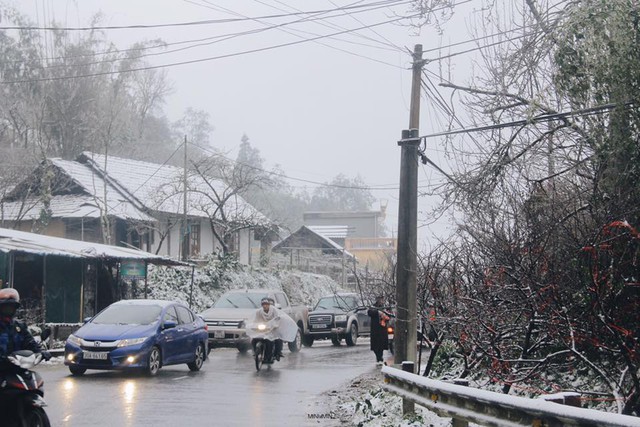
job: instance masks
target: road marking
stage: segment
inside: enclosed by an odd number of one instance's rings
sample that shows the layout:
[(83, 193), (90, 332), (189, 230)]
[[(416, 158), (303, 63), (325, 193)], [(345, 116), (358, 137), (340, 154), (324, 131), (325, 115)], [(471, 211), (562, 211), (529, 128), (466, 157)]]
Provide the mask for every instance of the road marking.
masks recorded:
[(183, 376), (181, 377), (175, 378), (172, 380), (179, 380), (184, 379), (189, 377), (187, 376)]

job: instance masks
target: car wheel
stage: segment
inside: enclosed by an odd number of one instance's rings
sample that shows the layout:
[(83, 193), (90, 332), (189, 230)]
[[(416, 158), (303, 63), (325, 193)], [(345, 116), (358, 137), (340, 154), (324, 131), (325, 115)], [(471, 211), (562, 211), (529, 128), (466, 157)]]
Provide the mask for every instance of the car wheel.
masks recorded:
[(238, 345), (237, 350), (242, 354), (246, 354), (250, 347), (250, 345), (242, 344), (240, 345)]
[(69, 366), (69, 369), (72, 375), (76, 376), (80, 376), (84, 374), (86, 370), (88, 369), (75, 366)]
[(301, 350), (302, 344), (302, 332), (299, 326), (297, 332), (297, 333), (295, 338), (293, 342), (289, 342), (288, 345), (289, 350), (293, 353), (298, 352)]
[(357, 341), (358, 335), (358, 327), (356, 323), (352, 323), (351, 327), (345, 337), (345, 339), (347, 346), (355, 346)]
[(314, 341), (314, 337), (311, 335), (306, 335), (302, 338), (302, 342), (305, 347), (310, 347), (313, 345)]
[(155, 376), (158, 372), (161, 366), (161, 356), (160, 349), (156, 346), (154, 346), (149, 353), (147, 365), (146, 369), (146, 373), (151, 376)]
[(340, 346), (341, 344), (341, 338), (336, 336), (333, 336), (331, 339), (332, 344), (335, 346)]
[(204, 351), (203, 344), (198, 344), (198, 345), (195, 350), (194, 356), (194, 360), (192, 362), (188, 363), (188, 366), (190, 370), (195, 372), (200, 370), (204, 362), (205, 356)]

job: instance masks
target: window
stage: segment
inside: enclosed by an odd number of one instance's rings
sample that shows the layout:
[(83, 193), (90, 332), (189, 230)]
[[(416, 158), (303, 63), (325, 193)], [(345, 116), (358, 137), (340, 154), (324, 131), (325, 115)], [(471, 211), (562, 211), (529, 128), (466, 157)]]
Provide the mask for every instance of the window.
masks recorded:
[(286, 298), (284, 295), (285, 294), (277, 293), (275, 294), (276, 302), (282, 307), (286, 307), (288, 306)]
[(97, 220), (83, 218), (79, 219), (64, 219), (65, 227), (65, 238), (84, 241), (97, 241), (101, 240), (100, 235), (100, 226)]
[(144, 305), (114, 304), (105, 309), (92, 320), (92, 323), (99, 324), (123, 324), (146, 325), (151, 324), (157, 321), (161, 312), (161, 307), (156, 305)]
[(191, 224), (190, 227), (190, 249), (189, 254), (192, 256), (196, 256), (200, 255), (201, 228), (199, 224)]
[(259, 308), (261, 304), (261, 299), (267, 295), (260, 293), (255, 293), (237, 292), (235, 293), (224, 294), (221, 298), (217, 300), (213, 307), (220, 308)]
[(184, 307), (180, 306), (176, 306), (177, 311), (180, 324), (187, 324), (191, 323), (195, 320), (189, 310)]
[(163, 322), (170, 321), (175, 322), (177, 325), (178, 321), (178, 317), (174, 307), (172, 306), (166, 310)]

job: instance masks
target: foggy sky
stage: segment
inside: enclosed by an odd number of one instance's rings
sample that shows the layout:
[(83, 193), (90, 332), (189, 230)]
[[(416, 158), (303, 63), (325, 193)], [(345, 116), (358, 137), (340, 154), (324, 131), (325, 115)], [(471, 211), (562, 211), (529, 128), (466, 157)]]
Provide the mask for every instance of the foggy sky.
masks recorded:
[[(388, 24), (356, 32), (370, 40), (347, 34), (338, 37), (353, 43), (328, 39), (194, 64), (166, 68), (174, 89), (164, 109), (171, 121), (178, 119), (187, 107), (208, 111), (215, 129), (211, 137), (211, 144), (235, 157), (242, 135), (247, 134), (252, 145), (260, 150), (268, 169), (277, 164), (291, 177), (327, 183), (340, 172), (350, 177), (360, 175), (369, 186), (397, 186), (399, 178), (400, 148), (396, 145), (402, 130), (408, 127), (411, 74), (411, 58), (409, 52), (419, 42), (425, 50), (469, 38), (464, 23), (471, 9), (456, 8), (456, 14), (440, 36), (433, 28), (425, 27), (420, 31), (406, 25)], [(14, 2), (15, 6), (38, 24), (54, 19), (59, 26), (88, 26), (92, 16), (99, 12), (103, 14), (100, 25), (160, 24), (238, 17), (219, 9), (225, 8), (242, 15), (252, 17), (292, 12), (292, 6), (304, 10), (324, 10), (357, 3), (352, 1), (312, 0), (299, 1), (199, 0), (188, 1), (168, 0), (81, 0), (35, 0), (31, 2)], [(240, 23), (146, 29), (109, 30), (106, 36), (123, 49), (137, 41), (161, 38), (167, 43), (233, 33), (301, 19), (293, 16), (261, 23), (249, 21)], [(256, 34), (237, 37), (221, 42), (179, 52), (144, 58), (152, 64), (156, 65), (231, 54), (302, 40), (277, 28)], [(406, 3), (377, 11), (354, 14), (340, 18), (280, 27), (307, 38), (374, 24), (412, 13)], [(395, 237), (397, 226), (397, 189), (383, 191), (373, 190), (374, 197), (388, 205), (387, 227)], [(440, 122), (423, 98), (421, 112), (421, 134), (439, 130)], [(444, 235), (448, 222), (446, 218), (421, 228), (418, 236), (424, 246), (432, 234)], [(443, 179), (435, 170), (420, 166), (419, 184), (426, 185)], [(434, 144), (430, 157), (447, 169), (445, 161)], [(453, 62), (454, 71), (464, 73), (468, 62), (463, 58), (459, 65)], [(423, 199), (420, 203), (421, 210), (427, 210), (436, 200)], [(313, 189), (312, 185), (290, 180), (291, 185)]]

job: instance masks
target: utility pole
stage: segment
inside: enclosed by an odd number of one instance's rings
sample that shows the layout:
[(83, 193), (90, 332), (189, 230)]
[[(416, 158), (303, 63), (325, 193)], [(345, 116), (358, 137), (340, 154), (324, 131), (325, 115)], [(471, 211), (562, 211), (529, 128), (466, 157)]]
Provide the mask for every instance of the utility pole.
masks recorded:
[[(396, 327), (394, 337), (394, 363), (398, 365), (404, 362), (411, 362), (415, 364), (416, 358), (417, 332), (416, 310), (417, 290), (417, 196), (418, 154), (420, 139), (418, 135), (420, 106), (421, 82), (423, 62), (422, 57), (422, 45), (416, 44), (413, 55), (413, 71), (411, 95), (409, 129), (402, 132), (402, 139), (397, 143), (401, 148), (401, 162), (398, 221), (398, 239), (396, 281)], [(409, 414), (415, 411), (415, 404), (403, 398), (403, 414)], [(407, 365), (413, 373), (413, 365), (407, 364)]]
[(187, 137), (185, 134), (184, 139), (184, 152), (183, 175), (183, 209), (182, 232), (182, 260), (187, 262), (189, 255), (189, 236), (188, 229), (187, 206)]

